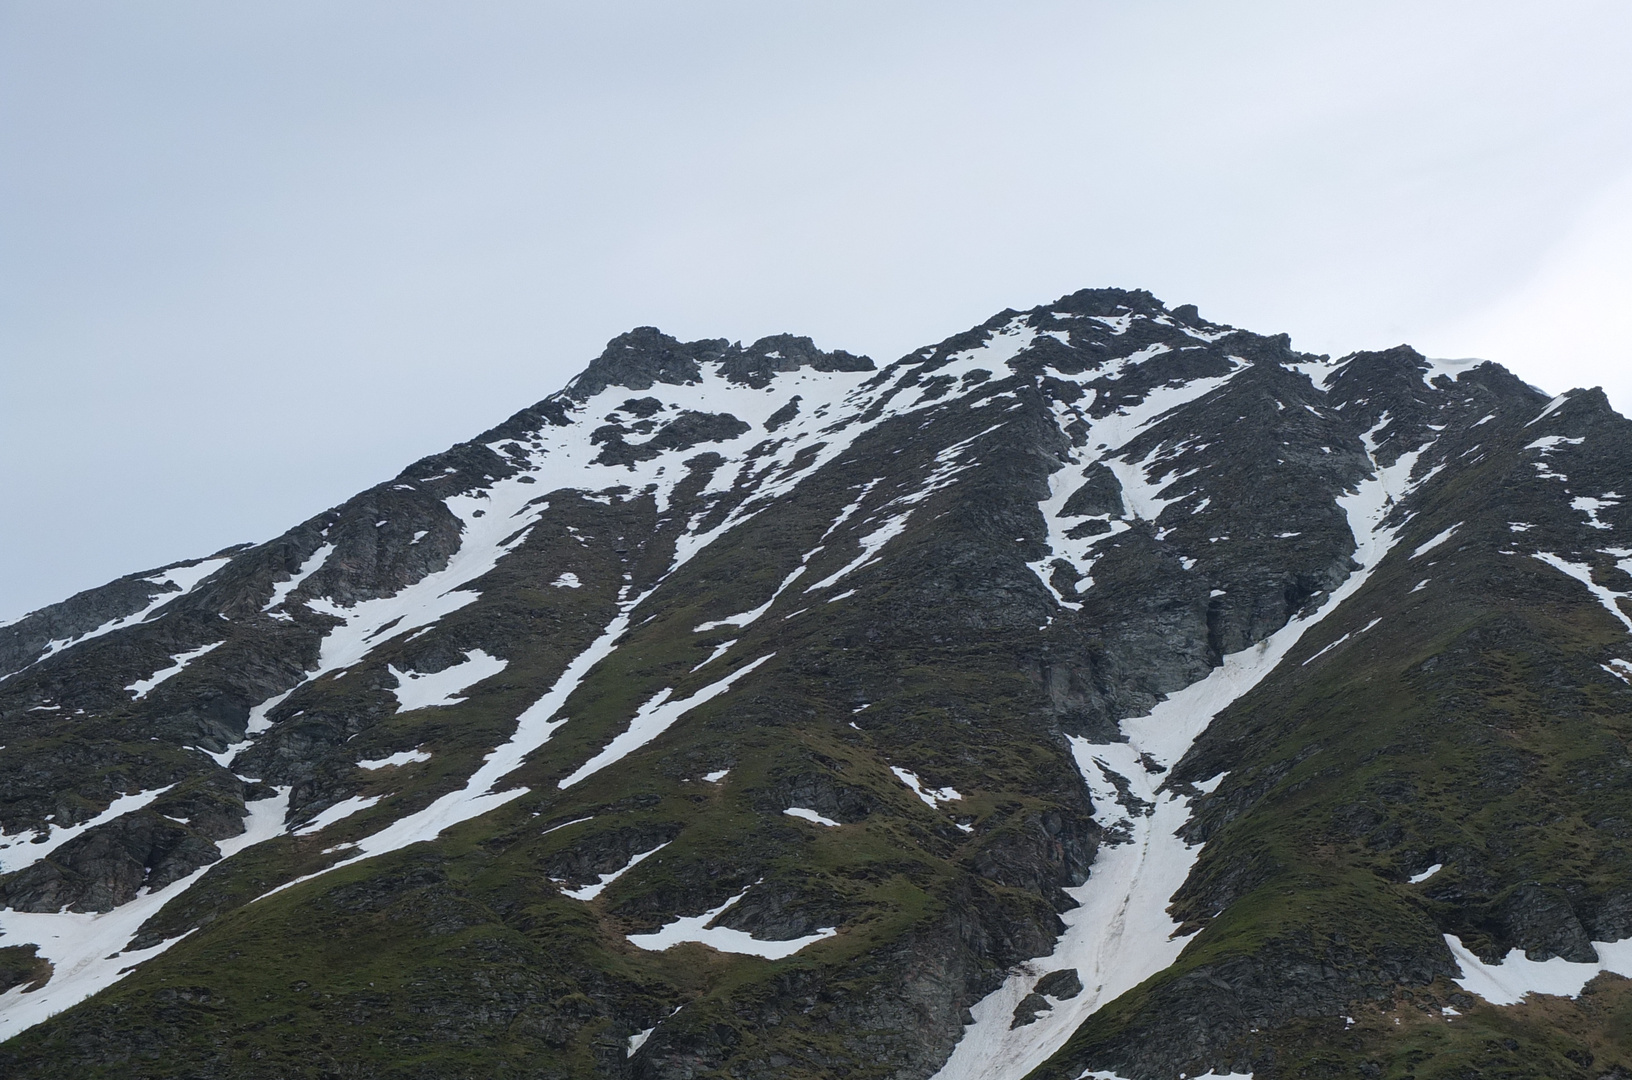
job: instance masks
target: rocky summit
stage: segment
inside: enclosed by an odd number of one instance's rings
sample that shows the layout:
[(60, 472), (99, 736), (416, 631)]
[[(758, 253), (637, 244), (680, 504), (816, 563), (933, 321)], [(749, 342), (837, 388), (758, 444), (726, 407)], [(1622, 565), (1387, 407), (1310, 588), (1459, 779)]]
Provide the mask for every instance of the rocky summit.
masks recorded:
[(1632, 428), (1595, 389), (1548, 396), (1492, 363), (1430, 361), (1406, 346), (1330, 360), (1129, 291), (1090, 290), (992, 320), (884, 366), (795, 336), (683, 342), (647, 327), (620, 336), (560, 393), (271, 540), (130, 575), (0, 627), (0, 1067), (9, 1080), (167, 1078), (1082, 1080), (1632, 1077)]

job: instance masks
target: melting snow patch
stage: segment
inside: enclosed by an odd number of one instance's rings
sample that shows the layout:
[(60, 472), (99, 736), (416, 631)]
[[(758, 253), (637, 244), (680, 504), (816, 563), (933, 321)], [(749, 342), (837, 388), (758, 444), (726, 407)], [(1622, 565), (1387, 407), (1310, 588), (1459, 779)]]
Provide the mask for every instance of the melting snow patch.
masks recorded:
[(626, 1058), (632, 1057), (645, 1043), (656, 1030), (656, 1025), (630, 1036), (627, 1041)]
[(786, 815), (796, 817), (819, 825), (831, 827), (839, 827), (840, 823), (821, 815), (813, 810), (800, 807), (789, 807), (782, 812)]
[(912, 510), (910, 506), (905, 512), (890, 518), (877, 528), (860, 539), (861, 553), (839, 570), (804, 590), (807, 594), (829, 587), (848, 575), (876, 560), (877, 554), (886, 544), (904, 531)]
[(703, 779), (710, 783), (717, 783), (730, 773), (730, 769), (720, 769), (704, 775)]
[(798, 578), (804, 574), (806, 567), (802, 561), (778, 586), (767, 601), (752, 610), (722, 619), (704, 622), (694, 627), (694, 632), (700, 633), (728, 626), (735, 628), (746, 627), (764, 615), (787, 588)]
[(146, 679), (136, 681), (124, 689), (135, 692), (134, 700), (140, 700), (158, 685), (178, 674), (192, 662), (220, 646), (225, 641), (218, 641), (191, 651), (177, 654), (171, 656), (172, 666), (162, 669)]
[(323, 567), (336, 549), (334, 544), (330, 543), (321, 546), (304, 562), (298, 571), (285, 581), (275, 583), (271, 599), (262, 608), (262, 612), (269, 612), (283, 604), (292, 593), (311, 576)]
[(1421, 872), (1410, 877), (1409, 884), (1419, 884), (1427, 880), (1443, 868), (1443, 864), (1436, 863)]
[(431, 673), (405, 672), (388, 665), (388, 671), (398, 679), (398, 686), (392, 691), (398, 700), (397, 713), (432, 707), (443, 707), (464, 701), (463, 692), (477, 683), (503, 671), (509, 662), (477, 649), (464, 652), (465, 660), (440, 671)]
[(358, 761), (358, 767), (367, 770), (376, 770), (388, 767), (398, 767), (409, 764), (430, 761), (431, 754), (417, 748), (410, 751), (401, 751), (384, 758)]
[(1590, 565), (1570, 562), (1555, 554), (1543, 552), (1533, 553), (1533, 557), (1576, 579), (1585, 585), (1598, 602), (1632, 632), (1632, 621), (1616, 602), (1622, 595), (1594, 582)]
[(565, 588), (580, 588), (582, 583), (576, 574), (571, 572), (563, 572), (550, 584), (554, 587)]
[(689, 671), (695, 672), (706, 666), (722, 655), (737, 643), (737, 639), (730, 639), (715, 646), (713, 650), (707, 658)]
[(1554, 397), (1536, 417), (1524, 426), (1528, 427), (1534, 425), (1547, 417), (1563, 405), (1570, 395), (1570, 390)]
[(293, 693), (292, 689), (270, 698), (251, 709), (246, 729), (246, 734), (252, 737), (270, 728), (273, 724), (267, 715)]
[(1476, 994), (1494, 1005), (1515, 1005), (1532, 993), (1576, 998), (1590, 980), (1605, 971), (1632, 978), (1632, 939), (1615, 942), (1593, 942), (1599, 960), (1595, 963), (1576, 963), (1557, 957), (1544, 961), (1532, 961), (1520, 950), (1512, 950), (1497, 964), (1487, 964), (1462, 945), (1460, 938), (1445, 934), (1445, 941), (1462, 969), (1463, 977), (1454, 981), (1466, 991)]
[(762, 941), (745, 932), (727, 927), (710, 927), (711, 923), (742, 899), (750, 891), (746, 889), (715, 908), (696, 916), (683, 917), (653, 933), (629, 936), (628, 940), (639, 948), (650, 951), (661, 951), (684, 942), (701, 943), (719, 951), (757, 956), (771, 960), (787, 957), (816, 942), (835, 935), (837, 927), (822, 928), (804, 937), (781, 941)]
[(1599, 520), (1598, 511), (1618, 505), (1622, 498), (1617, 493), (1609, 492), (1598, 498), (1588, 497), (1577, 497), (1572, 499), (1571, 507), (1587, 515), (1590, 527), (1597, 529), (1612, 529), (1612, 525)]
[(911, 771), (898, 767), (891, 767), (891, 771), (922, 800), (933, 808), (937, 808), (941, 802), (961, 800), (962, 796), (955, 789), (948, 787), (936, 789), (925, 789), (918, 777)]
[[(179, 591), (159, 593), (151, 598), (145, 607), (134, 613), (111, 620), (85, 633), (75, 637), (50, 641), (34, 664), (73, 646), (142, 622), (160, 609), (185, 595), (230, 560), (224, 557), (206, 560), (192, 567), (180, 567), (154, 574), (142, 579), (151, 584), (176, 586)], [(0, 682), (16, 673), (0, 676)]]

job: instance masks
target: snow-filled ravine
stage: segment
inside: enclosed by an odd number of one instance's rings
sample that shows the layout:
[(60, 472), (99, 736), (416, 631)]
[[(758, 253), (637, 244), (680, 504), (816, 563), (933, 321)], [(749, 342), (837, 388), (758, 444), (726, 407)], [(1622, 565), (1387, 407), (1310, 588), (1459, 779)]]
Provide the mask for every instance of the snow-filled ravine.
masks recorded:
[[(1292, 621), (1262, 642), (1226, 657), (1208, 676), (1162, 700), (1148, 715), (1121, 721), (1125, 742), (1097, 743), (1072, 736), (1072, 752), (1095, 804), (1098, 824), (1125, 837), (1125, 842), (1101, 844), (1085, 884), (1067, 891), (1079, 906), (1061, 917), (1066, 927), (1051, 954), (1020, 965), (1001, 986), (971, 1009), (974, 1019), (934, 1080), (1019, 1080), (1056, 1053), (1083, 1022), (1108, 1003), (1175, 963), (1187, 942), (1166, 910), (1202, 852), (1176, 835), (1191, 815), (1191, 797), (1161, 787), (1161, 782), (1218, 714), (1260, 683), (1311, 629), (1360, 589), (1396, 541), (1396, 530), (1382, 523), (1395, 504), (1426, 478), (1410, 479), (1421, 451), (1404, 454), (1392, 467), (1382, 468), (1372, 459), (1372, 476), (1339, 500), (1354, 534), (1358, 567), (1318, 610)], [(1045, 973), (1074, 967), (1085, 989), (1072, 999), (1056, 1000), (1030, 1024), (1011, 1029), (1015, 1009)], [(1129, 439), (1161, 414), (1143, 410), (1141, 425), (1119, 426), (1118, 436)], [(1151, 810), (1130, 814), (1120, 801), (1119, 785)], [(1369, 455), (1375, 448), (1375, 428), (1363, 438)], [(1200, 786), (1205, 793), (1217, 785), (1216, 777)], [(1147, 503), (1159, 498), (1158, 491), (1142, 493)], [(1173, 405), (1196, 396), (1173, 394)], [(1089, 1072), (1083, 1075), (1110, 1079), (1114, 1074)], [(1044, 506), (1062, 501), (1055, 492)], [(1137, 514), (1139, 498), (1128, 507)]]

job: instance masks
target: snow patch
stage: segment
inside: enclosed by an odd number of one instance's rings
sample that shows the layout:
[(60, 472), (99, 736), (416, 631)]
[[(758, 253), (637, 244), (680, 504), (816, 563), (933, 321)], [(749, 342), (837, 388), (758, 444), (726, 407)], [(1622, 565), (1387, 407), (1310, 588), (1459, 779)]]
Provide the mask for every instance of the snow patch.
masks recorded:
[(491, 656), (481, 649), (464, 652), (465, 660), (437, 672), (425, 673), (401, 671), (388, 664), (388, 670), (399, 682), (392, 692), (398, 701), (397, 714), (423, 708), (450, 706), (465, 700), (463, 692), (483, 680), (504, 671), (508, 664), (507, 660)]
[(365, 760), (356, 763), (359, 768), (372, 771), (388, 767), (400, 767), (404, 765), (429, 761), (431, 757), (430, 753), (417, 748), (413, 750), (397, 752), (384, 758)]
[(810, 809), (799, 807), (789, 807), (782, 812), (786, 815), (791, 816), (820, 825), (830, 827), (839, 827), (841, 823), (828, 818)]
[(1544, 961), (1531, 961), (1521, 950), (1513, 949), (1497, 964), (1488, 964), (1482, 961), (1455, 936), (1446, 934), (1444, 939), (1461, 968), (1464, 976), (1454, 981), (1465, 990), (1497, 1006), (1518, 1004), (1530, 993), (1576, 998), (1588, 982), (1605, 971), (1632, 978), (1632, 938), (1616, 942), (1593, 942), (1598, 958), (1597, 963), (1576, 963), (1557, 957)]
[(1552, 553), (1538, 552), (1531, 556), (1576, 579), (1585, 585), (1594, 598), (1632, 632), (1632, 620), (1620, 607), (1617, 601), (1627, 595), (1616, 592), (1594, 582), (1590, 565), (1572, 562)]
[(1458, 522), (1417, 547), (1409, 558), (1415, 560), (1427, 552), (1437, 547), (1451, 538), (1464, 523)]
[(811, 944), (835, 935), (837, 927), (822, 928), (804, 937), (781, 941), (762, 941), (741, 930), (709, 925), (746, 896), (751, 886), (717, 907), (696, 916), (683, 917), (650, 934), (630, 935), (627, 939), (639, 948), (649, 951), (662, 951), (684, 942), (694, 942), (706, 945), (718, 951), (757, 956), (770, 960), (780, 959), (794, 954)]
[(293, 830), (293, 835), (300, 836), (311, 835), (334, 823), (342, 820), (378, 804), (384, 796), (352, 796), (323, 810), (309, 822)]
[(299, 570), (285, 581), (275, 583), (271, 599), (263, 606), (262, 612), (270, 612), (282, 605), (293, 592), (310, 577), (325, 565), (336, 549), (335, 544), (327, 543), (320, 547), (307, 559), (303, 563)]
[(916, 774), (903, 768), (891, 766), (891, 772), (915, 793), (923, 801), (932, 808), (939, 808), (940, 803), (961, 800), (963, 796), (951, 787), (935, 788), (925, 788)]

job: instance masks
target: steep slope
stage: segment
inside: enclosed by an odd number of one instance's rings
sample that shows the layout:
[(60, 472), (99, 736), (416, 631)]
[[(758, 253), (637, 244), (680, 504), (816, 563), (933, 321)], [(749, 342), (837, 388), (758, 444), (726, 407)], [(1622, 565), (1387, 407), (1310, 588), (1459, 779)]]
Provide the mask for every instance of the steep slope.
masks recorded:
[[(1624, 822), (1632, 550), (1616, 547), (1632, 431), (1595, 391), (1550, 400), (1490, 364), (1447, 369), (1403, 348), (1330, 362), (1131, 292), (1092, 290), (989, 322), (884, 367), (792, 337), (682, 343), (647, 327), (620, 337), (560, 394), (269, 542), (123, 579), (0, 628), (0, 1062), (11, 1076), (1064, 1077), (1602, 1075), (1623, 1063), (1621, 951), (1597, 944), (1632, 937)], [(1514, 1004), (1525, 985), (1575, 992)]]

